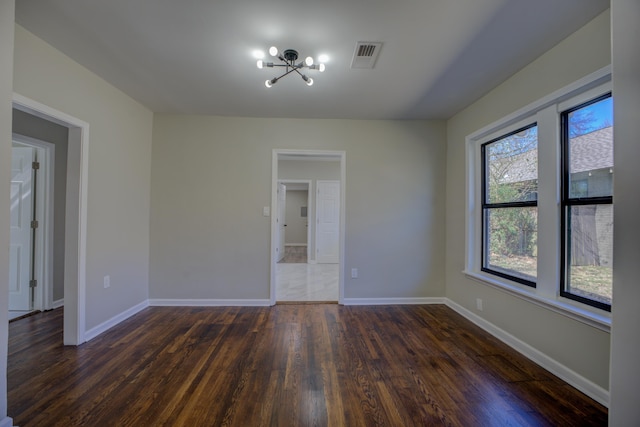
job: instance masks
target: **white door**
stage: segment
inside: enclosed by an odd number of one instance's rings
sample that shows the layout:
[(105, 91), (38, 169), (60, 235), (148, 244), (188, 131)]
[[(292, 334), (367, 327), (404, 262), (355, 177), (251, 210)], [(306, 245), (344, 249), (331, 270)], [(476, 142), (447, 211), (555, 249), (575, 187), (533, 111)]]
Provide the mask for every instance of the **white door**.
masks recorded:
[(317, 263), (339, 263), (339, 258), (340, 198), (340, 181), (317, 181), (316, 240), (316, 259)]
[(285, 235), (286, 217), (285, 219), (286, 211), (286, 186), (280, 182), (278, 185), (277, 220), (276, 218), (278, 229), (278, 244), (276, 248), (277, 256), (277, 262), (281, 261), (285, 254)]
[(32, 165), (34, 158), (34, 149), (30, 147), (12, 147), (12, 156), (11, 189), (10, 194), (11, 200), (10, 223), (10, 265), (9, 310), (30, 310), (31, 306), (29, 285), (30, 279), (31, 257), (31, 226), (33, 194), (32, 189)]

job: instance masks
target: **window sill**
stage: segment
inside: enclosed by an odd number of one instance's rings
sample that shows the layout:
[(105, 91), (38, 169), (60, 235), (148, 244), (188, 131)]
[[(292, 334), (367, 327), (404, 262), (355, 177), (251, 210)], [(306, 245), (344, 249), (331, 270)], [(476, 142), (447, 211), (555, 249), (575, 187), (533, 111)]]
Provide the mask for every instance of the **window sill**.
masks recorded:
[(463, 273), (469, 278), (473, 280), (500, 290), (519, 298), (598, 329), (610, 333), (611, 323), (611, 314), (594, 308), (592, 309), (584, 307), (580, 304), (568, 299), (560, 297), (550, 298), (539, 295), (535, 293), (535, 289), (531, 288), (525, 289), (524, 285), (521, 286), (504, 281), (487, 274), (465, 270)]

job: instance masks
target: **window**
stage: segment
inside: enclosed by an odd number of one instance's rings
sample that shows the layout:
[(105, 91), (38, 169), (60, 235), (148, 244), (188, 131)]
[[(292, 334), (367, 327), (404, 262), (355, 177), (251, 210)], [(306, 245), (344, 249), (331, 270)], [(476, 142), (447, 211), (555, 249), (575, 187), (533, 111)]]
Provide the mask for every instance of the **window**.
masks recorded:
[(604, 68), (549, 95), (467, 136), (467, 164), (466, 247), (465, 274), (470, 278), (605, 331), (610, 329), (613, 223), (613, 171), (612, 106), (610, 68)]
[(537, 202), (538, 178), (537, 126), (533, 124), (490, 141), (482, 145), (482, 223), (483, 227), (482, 270), (530, 286), (535, 286), (537, 271)]
[(562, 183), (562, 278), (561, 295), (600, 308), (610, 311), (612, 290), (613, 222), (613, 112), (611, 95), (608, 94), (562, 112), (562, 154), (563, 160)]

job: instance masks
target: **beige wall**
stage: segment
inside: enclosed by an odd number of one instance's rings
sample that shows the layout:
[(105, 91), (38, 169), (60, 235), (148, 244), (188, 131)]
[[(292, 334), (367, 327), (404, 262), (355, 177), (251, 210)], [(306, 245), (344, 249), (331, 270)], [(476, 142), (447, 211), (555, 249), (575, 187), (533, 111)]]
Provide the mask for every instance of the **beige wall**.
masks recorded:
[(271, 165), (273, 148), (346, 150), (346, 268), (359, 267), (360, 279), (345, 278), (345, 298), (427, 297), (444, 295), (444, 226), (445, 130), (443, 121), (377, 121), (240, 118), (155, 114), (152, 171), (150, 297), (161, 299), (203, 298), (212, 299), (269, 299), (270, 218), (262, 217), (262, 207), (271, 205)]
[[(0, 241), (2, 245), (0, 252), (0, 295), (8, 295), (9, 289), (9, 261), (10, 223), (9, 219), (10, 209), (10, 197), (9, 190), (11, 163), (11, 148), (12, 144), (11, 131), (12, 114), (11, 109), (12, 98), (14, 27), (14, 18), (15, 4), (14, 0), (0, 0), (0, 184), (0, 236)], [(0, 301), (0, 425), (12, 425), (7, 417), (7, 377), (8, 321), (8, 298), (2, 297)]]
[(68, 128), (59, 125), (19, 110), (13, 109), (12, 129), (14, 133), (54, 144), (55, 148), (54, 181), (54, 203), (53, 212), (54, 216), (53, 233), (53, 301), (58, 301), (64, 299), (64, 274), (65, 252), (65, 219), (66, 197), (66, 176), (67, 170)]
[(640, 324), (640, 287), (637, 282), (640, 275), (640, 229), (637, 220), (640, 216), (640, 199), (638, 195), (640, 147), (638, 137), (640, 129), (640, 52), (638, 45), (640, 34), (640, 3), (636, 0), (612, 0), (611, 5), (613, 23), (612, 52), (615, 139), (614, 222), (614, 276), (612, 322), (611, 389), (610, 423), (611, 427), (640, 425), (640, 406), (637, 401), (640, 394), (640, 335), (638, 328)]
[[(152, 125), (153, 115), (149, 110), (16, 24), (15, 39), (14, 92), (89, 123), (89, 154), (86, 280), (86, 329), (97, 326), (148, 298), (149, 210)], [(111, 288), (103, 289), (103, 278), (106, 274), (111, 276)]]
[[(465, 266), (465, 137), (473, 132), (586, 75), (610, 64), (610, 32), (609, 13), (605, 12), (483, 97), (448, 121), (447, 183), (446, 187), (447, 203), (446, 293), (447, 297), (569, 368), (604, 389), (609, 389), (609, 334), (474, 281), (467, 279), (462, 272)], [(476, 298), (483, 298), (484, 312), (478, 312), (475, 307)]]

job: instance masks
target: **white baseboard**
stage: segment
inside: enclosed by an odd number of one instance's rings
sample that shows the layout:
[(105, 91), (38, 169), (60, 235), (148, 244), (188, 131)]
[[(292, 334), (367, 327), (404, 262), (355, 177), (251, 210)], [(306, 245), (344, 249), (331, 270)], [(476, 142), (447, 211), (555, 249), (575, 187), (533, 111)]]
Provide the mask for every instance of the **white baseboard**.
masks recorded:
[(89, 341), (107, 330), (139, 312), (149, 306), (148, 300), (146, 300), (130, 308), (106, 321), (91, 329), (85, 332), (85, 341)]
[(577, 389), (607, 407), (609, 406), (609, 392), (603, 388), (587, 379), (543, 353), (505, 331), (451, 300), (445, 297), (445, 304), (452, 309), (523, 355)]
[(3, 418), (5, 419), (0, 420), (0, 427), (11, 427), (13, 426), (13, 422), (12, 418), (8, 417)]
[(432, 304), (445, 304), (445, 298), (439, 297), (418, 297), (414, 298), (343, 298), (343, 305), (409, 305)]
[(236, 306), (270, 306), (271, 304), (269, 299), (149, 299), (149, 306), (180, 306), (203, 307)]
[(302, 246), (306, 247), (307, 245), (307, 243), (286, 243), (285, 246), (294, 246), (298, 247)]
[(52, 309), (56, 309), (64, 306), (64, 299), (58, 299), (60, 300), (53, 301), (52, 305)]

